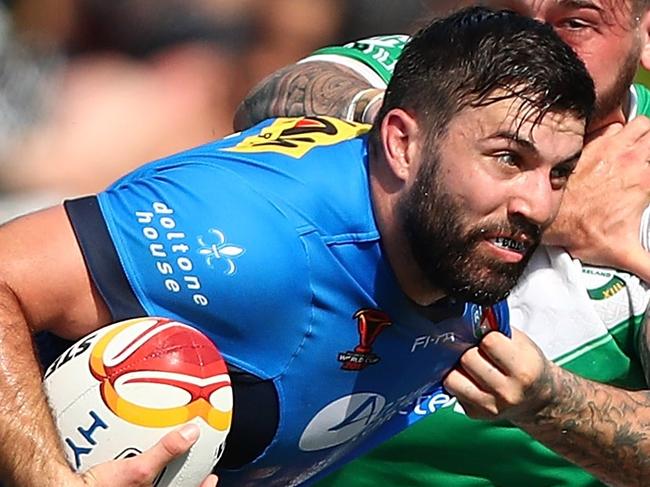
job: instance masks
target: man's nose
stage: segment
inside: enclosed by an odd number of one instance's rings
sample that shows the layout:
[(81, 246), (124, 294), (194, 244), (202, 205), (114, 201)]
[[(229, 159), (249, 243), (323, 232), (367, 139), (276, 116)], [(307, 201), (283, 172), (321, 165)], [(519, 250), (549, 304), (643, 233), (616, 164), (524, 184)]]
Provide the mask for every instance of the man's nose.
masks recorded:
[(550, 225), (557, 214), (559, 208), (560, 198), (560, 192), (552, 187), (548, 175), (544, 175), (539, 172), (529, 174), (525, 181), (518, 187), (514, 195), (510, 198), (509, 203), (508, 211), (510, 215), (518, 215), (533, 223), (541, 228), (545, 228)]

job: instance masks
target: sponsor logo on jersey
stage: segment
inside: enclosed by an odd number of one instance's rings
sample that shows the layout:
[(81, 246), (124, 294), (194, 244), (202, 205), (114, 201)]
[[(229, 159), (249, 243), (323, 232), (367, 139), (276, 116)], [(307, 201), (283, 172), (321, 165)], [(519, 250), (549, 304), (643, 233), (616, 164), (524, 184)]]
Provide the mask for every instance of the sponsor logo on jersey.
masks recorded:
[(174, 301), (191, 298), (191, 302), (197, 306), (204, 307), (210, 303), (203, 291), (203, 285), (195, 269), (191, 241), (187, 234), (182, 229), (178, 222), (175, 210), (163, 202), (157, 201), (152, 203), (151, 209), (134, 212), (150, 254), (154, 261), (155, 268), (162, 278), (161, 284), (166, 293), (174, 294)]
[(596, 271), (589, 269), (583, 269), (583, 273), (590, 278), (590, 283), (596, 280), (597, 277), (606, 278), (607, 280), (602, 285), (594, 287), (590, 287), (586, 290), (590, 298), (595, 300), (600, 301), (614, 297), (614, 295), (624, 290), (626, 285), (625, 281), (612, 272)]
[(491, 331), (499, 331), (499, 325), (498, 320), (492, 307), (483, 307), (477, 308), (478, 311), (474, 313), (473, 317), (474, 325), (474, 336), (479, 339), (483, 338), (488, 333)]
[(328, 404), (323, 408), (311, 419), (303, 432), (299, 441), (299, 448), (304, 451), (315, 451), (338, 446), (348, 442), (360, 440), (370, 434), (384, 435), (378, 429), (405, 409), (411, 410), (416, 401), (434, 388), (432, 384), (426, 384), (418, 389), (398, 397), (390, 403), (382, 394), (371, 392), (359, 392), (344, 396)]
[(419, 417), (428, 415), (436, 412), (444, 408), (448, 408), (452, 407), (454, 412), (465, 414), (465, 411), (455, 397), (450, 395), (441, 385), (434, 388), (434, 389), (423, 394), (412, 404), (402, 410), (398, 411), (400, 415), (413, 415)]
[(315, 451), (340, 445), (356, 437), (377, 419), (386, 403), (384, 396), (374, 393), (358, 393), (345, 396), (329, 404), (315, 415), (304, 430), (299, 442), (300, 449), (304, 451)]
[(245, 252), (245, 248), (232, 244), (226, 242), (226, 238), (223, 232), (215, 228), (210, 228), (206, 237), (202, 235), (197, 238), (198, 242), (201, 247), (197, 252), (206, 259), (207, 265), (212, 268), (216, 262), (222, 262), (226, 267), (223, 273), (229, 276), (236, 273), (235, 259), (239, 257)]
[(386, 313), (380, 310), (368, 308), (364, 308), (357, 311), (352, 317), (357, 320), (357, 327), (359, 335), (359, 344), (351, 351), (342, 352), (338, 354), (338, 361), (342, 363), (341, 369), (352, 371), (359, 371), (380, 361), (380, 357), (372, 352), (372, 346), (380, 334), (384, 329), (393, 323)]
[(224, 149), (231, 152), (253, 153), (274, 152), (296, 158), (301, 158), (309, 151), (319, 146), (326, 146), (335, 144), (345, 140), (351, 139), (368, 131), (368, 125), (345, 121), (329, 117), (304, 117), (300, 118), (278, 118), (270, 125), (263, 128), (259, 134), (247, 137), (233, 147)]

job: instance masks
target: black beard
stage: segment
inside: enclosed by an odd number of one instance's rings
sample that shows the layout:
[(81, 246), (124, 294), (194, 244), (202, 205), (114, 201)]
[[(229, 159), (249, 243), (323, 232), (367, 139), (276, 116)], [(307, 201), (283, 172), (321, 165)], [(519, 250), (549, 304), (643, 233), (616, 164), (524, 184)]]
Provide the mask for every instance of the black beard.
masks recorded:
[[(521, 217), (504, 222), (491, 222), (472, 227), (465, 221), (462, 206), (442, 190), (435, 173), (436, 161), (430, 161), (422, 166), (412, 188), (399, 200), (396, 214), (401, 219), (406, 238), (415, 261), (430, 285), (445, 292), (449, 296), (483, 305), (491, 305), (507, 297), (521, 275), (540, 240), (541, 234), (539, 227)], [(516, 263), (507, 263), (479, 254), (478, 247), (486, 234), (513, 235), (524, 232), (533, 240), (522, 260)]]

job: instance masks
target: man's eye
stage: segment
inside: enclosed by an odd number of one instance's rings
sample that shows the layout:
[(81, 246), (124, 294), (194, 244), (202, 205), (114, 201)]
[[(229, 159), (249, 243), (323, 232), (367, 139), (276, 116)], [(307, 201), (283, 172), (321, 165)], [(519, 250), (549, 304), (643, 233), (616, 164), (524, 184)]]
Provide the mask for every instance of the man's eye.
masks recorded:
[(561, 29), (565, 29), (571, 31), (578, 31), (589, 28), (590, 24), (580, 19), (576, 18), (568, 18), (559, 23), (558, 26)]
[(500, 153), (496, 155), (497, 160), (502, 164), (509, 166), (516, 167), (519, 165), (519, 158), (516, 154), (509, 152), (503, 152), (505, 153)]
[(551, 178), (556, 179), (568, 179), (569, 177), (574, 171), (573, 167), (560, 167), (552, 169), (551, 174)]
[(561, 189), (565, 188), (568, 182), (569, 177), (574, 171), (574, 166), (568, 167), (559, 167), (552, 169), (550, 174), (551, 184), (554, 189)]

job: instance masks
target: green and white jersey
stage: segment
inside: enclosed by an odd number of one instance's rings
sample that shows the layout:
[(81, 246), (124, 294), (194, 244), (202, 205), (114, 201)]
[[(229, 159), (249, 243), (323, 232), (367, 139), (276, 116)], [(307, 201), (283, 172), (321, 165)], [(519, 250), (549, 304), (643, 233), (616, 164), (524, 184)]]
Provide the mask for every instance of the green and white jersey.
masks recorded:
[[(599, 381), (634, 389), (643, 388), (645, 384), (636, 349), (636, 337), (649, 297), (646, 286), (633, 276), (608, 269), (584, 266), (560, 249), (545, 247), (535, 253), (523, 278), (508, 300), (511, 312), (511, 324), (529, 335), (551, 360), (578, 374)], [(519, 429), (506, 422), (485, 422), (468, 418), (455, 398), (440, 393), (436, 398), (423, 398), (420, 404), (423, 414), (428, 411), (436, 411), (366, 456), (353, 462), (323, 482), (319, 486), (469, 486), (598, 486), (603, 485), (588, 473), (565, 460)]]
[(352, 42), (339, 46), (324, 47), (299, 62), (320, 61), (331, 62), (347, 66), (355, 71), (369, 82), (375, 88), (385, 88), (392, 75), (394, 67), (404, 46), (409, 39), (408, 35), (382, 35)]
[[(534, 255), (524, 275), (508, 300), (511, 313), (511, 325), (523, 331), (533, 339), (549, 358), (569, 370), (591, 379), (633, 389), (646, 387), (637, 352), (637, 336), (650, 295), (645, 284), (629, 274), (609, 269), (585, 266), (558, 248), (541, 247)], [(423, 414), (428, 409), (435, 412), (364, 457), (353, 462), (337, 473), (320, 483), (318, 487), (365, 486), (523, 486), (529, 487), (566, 486), (598, 486), (603, 485), (589, 474), (565, 460), (519, 429), (505, 422), (486, 422), (468, 418), (455, 398), (441, 394), (434, 398), (423, 398), (420, 404)], [(631, 90), (630, 118), (640, 114), (650, 114), (650, 92), (642, 86), (634, 86)], [(650, 243), (650, 211), (647, 210), (641, 230), (643, 243)]]
[(628, 119), (630, 120), (639, 115), (650, 116), (650, 91), (643, 85), (639, 84), (635, 84), (631, 87), (630, 94), (630, 106), (628, 110)]

